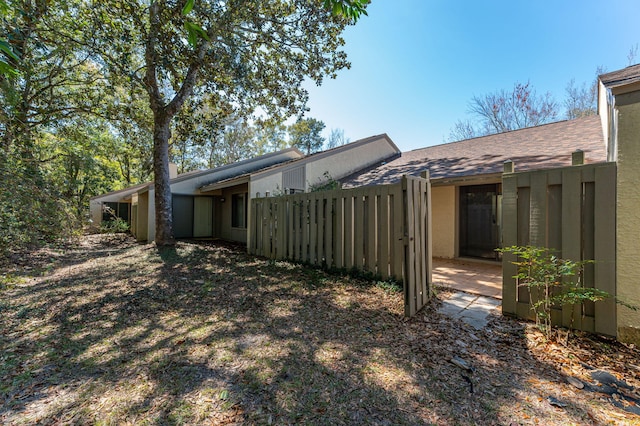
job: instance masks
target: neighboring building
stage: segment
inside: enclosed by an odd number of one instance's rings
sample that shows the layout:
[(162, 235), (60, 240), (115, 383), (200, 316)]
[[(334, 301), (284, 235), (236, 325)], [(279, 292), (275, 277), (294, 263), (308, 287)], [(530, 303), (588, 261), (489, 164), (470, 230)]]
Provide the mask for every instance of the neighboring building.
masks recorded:
[[(173, 199), (173, 225), (175, 238), (216, 238), (247, 243), (247, 225), (249, 218), (249, 199), (256, 197), (308, 191), (314, 185), (321, 184), (329, 179), (340, 179), (363, 169), (397, 157), (401, 152), (387, 135), (383, 134), (360, 140), (325, 151), (305, 156), (298, 149), (293, 148), (208, 170), (185, 173), (171, 178), (171, 188)], [(103, 213), (108, 206), (115, 211), (124, 213), (120, 217), (129, 221), (133, 235), (140, 241), (152, 241), (155, 237), (154, 187), (152, 182), (94, 197), (90, 201), (91, 216), (96, 226), (109, 217)]]
[(363, 139), (328, 150), (316, 153), (284, 163), (229, 178), (212, 181), (199, 189), (201, 194), (214, 196), (219, 203), (221, 211), (218, 234), (219, 238), (246, 243), (251, 236), (247, 234), (246, 225), (249, 221), (249, 200), (253, 198), (309, 191), (314, 185), (320, 185), (330, 179), (341, 179), (358, 171), (393, 159), (400, 155), (399, 149), (386, 134), (382, 134)]
[(504, 163), (509, 160), (513, 162), (517, 171), (522, 171), (571, 165), (571, 153), (579, 149), (585, 153), (585, 162), (606, 162), (606, 150), (599, 116), (593, 116), (584, 118), (554, 123), (429, 147), (403, 153), (399, 158), (379, 166), (351, 176), (343, 181), (344, 187), (397, 183), (403, 175), (419, 176), (421, 172), (429, 170), (432, 186), (433, 256), (446, 258), (469, 257), (498, 260), (498, 253), (494, 250), (501, 246), (501, 222), (502, 174)]
[[(204, 237), (215, 237), (217, 218), (215, 214), (215, 201), (213, 197), (200, 194), (199, 187), (209, 182), (250, 172), (303, 157), (302, 153), (294, 148), (284, 150), (208, 170), (199, 170), (177, 175), (175, 165), (171, 165), (170, 169), (173, 200), (173, 213), (174, 233), (177, 238)], [(133, 235), (140, 241), (153, 241), (155, 237), (155, 217), (154, 188), (153, 181), (121, 190), (93, 197), (90, 201), (90, 211), (94, 226), (98, 226), (103, 220), (107, 220), (106, 208), (116, 209), (118, 216), (128, 221)]]

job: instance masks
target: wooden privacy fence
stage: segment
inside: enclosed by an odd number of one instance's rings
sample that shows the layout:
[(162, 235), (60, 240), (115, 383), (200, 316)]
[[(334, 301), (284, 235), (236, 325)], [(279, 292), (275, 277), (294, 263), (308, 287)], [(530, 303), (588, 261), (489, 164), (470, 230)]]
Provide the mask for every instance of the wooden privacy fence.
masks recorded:
[(431, 235), (430, 184), (427, 173), (421, 178), (404, 176), (399, 184), (372, 186), (353, 189), (316, 192), (251, 200), (248, 247), (250, 253), (276, 259), (286, 259), (330, 268), (362, 270), (380, 276), (384, 279), (392, 278), (404, 282), (405, 306), (405, 315), (412, 316), (427, 302), (431, 294)]
[[(573, 260), (595, 260), (586, 266), (583, 277), (585, 287), (594, 287), (605, 291), (612, 295), (616, 294), (615, 268), (616, 200), (616, 163), (602, 163), (586, 165), (577, 165), (557, 169), (515, 173), (508, 173), (509, 165), (505, 165), (506, 172), (503, 176), (503, 247), (529, 245), (554, 249), (560, 257)], [(586, 301), (582, 306), (558, 308), (552, 312), (552, 322), (559, 325), (615, 336), (616, 332), (616, 307), (613, 299), (595, 303)], [(503, 313), (512, 314), (522, 318), (532, 318), (528, 289), (524, 287), (517, 288), (515, 280), (516, 268), (511, 262), (516, 259), (513, 255), (505, 253), (503, 257)]]

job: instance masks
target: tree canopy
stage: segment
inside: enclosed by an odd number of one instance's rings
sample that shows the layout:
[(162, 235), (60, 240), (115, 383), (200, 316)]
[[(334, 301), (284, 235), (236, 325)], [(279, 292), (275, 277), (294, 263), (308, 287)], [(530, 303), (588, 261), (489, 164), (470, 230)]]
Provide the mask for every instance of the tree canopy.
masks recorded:
[[(84, 0), (0, 0), (2, 25), (8, 31), (0, 39), (0, 139), (2, 146), (3, 177), (12, 173), (28, 192), (19, 196), (17, 191), (3, 193), (2, 206), (14, 219), (3, 221), (2, 235), (34, 229), (34, 235), (45, 235), (25, 219), (25, 210), (40, 211), (34, 217), (54, 233), (63, 217), (85, 205), (91, 195), (155, 179), (158, 244), (172, 244), (168, 160), (183, 158), (185, 167), (196, 167), (187, 158), (207, 156), (211, 165), (283, 146), (283, 122), (290, 116), (300, 116), (306, 109), (307, 94), (302, 84), (307, 79), (319, 84), (349, 64), (341, 47), (344, 43), (341, 32), (365, 13), (368, 0), (271, 0), (267, 1), (175, 0), (104, 2)], [(46, 204), (34, 196), (37, 192), (57, 206), (40, 210), (36, 209)]]

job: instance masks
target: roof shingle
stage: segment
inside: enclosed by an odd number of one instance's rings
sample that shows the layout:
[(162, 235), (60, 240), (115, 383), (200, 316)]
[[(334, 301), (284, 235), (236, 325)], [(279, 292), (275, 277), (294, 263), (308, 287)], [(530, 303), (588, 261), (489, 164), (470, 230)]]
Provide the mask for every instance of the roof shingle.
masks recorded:
[(396, 183), (403, 174), (417, 176), (423, 171), (429, 170), (432, 179), (451, 178), (498, 173), (502, 172), (504, 161), (513, 160), (516, 171), (522, 171), (571, 165), (571, 153), (579, 149), (585, 152), (585, 162), (606, 162), (606, 152), (600, 119), (597, 115), (578, 119), (558, 122), (524, 129), (423, 148), (403, 153), (396, 159), (343, 180), (343, 184), (345, 188), (361, 186)]

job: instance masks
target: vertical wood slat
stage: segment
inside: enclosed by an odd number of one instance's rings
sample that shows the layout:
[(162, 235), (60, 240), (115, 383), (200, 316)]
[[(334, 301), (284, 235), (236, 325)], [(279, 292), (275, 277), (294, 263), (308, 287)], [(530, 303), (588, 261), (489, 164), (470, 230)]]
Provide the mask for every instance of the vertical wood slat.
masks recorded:
[(413, 187), (405, 175), (402, 179), (403, 196), (405, 208), (404, 216), (405, 230), (405, 271), (405, 316), (415, 316), (416, 297), (415, 284), (416, 279), (414, 266), (415, 262), (415, 252), (413, 249), (413, 240), (411, 236), (414, 231), (414, 215), (412, 191)]
[(374, 191), (368, 195), (366, 204), (367, 212), (367, 228), (365, 238), (365, 246), (366, 248), (365, 253), (366, 257), (365, 261), (366, 269), (370, 272), (376, 274), (376, 257), (377, 239), (376, 226), (377, 228), (376, 201), (377, 197)]
[(301, 223), (301, 206), (298, 198), (297, 197), (293, 199), (294, 226), (294, 247), (293, 260), (300, 261), (301, 259)]
[(313, 264), (317, 264), (320, 256), (317, 245), (318, 245), (318, 230), (322, 229), (318, 219), (317, 212), (317, 207), (318, 199), (315, 193), (311, 193), (309, 197), (309, 228), (310, 226), (309, 235), (309, 262)]
[(424, 290), (423, 288), (425, 279), (423, 258), (424, 254), (422, 250), (422, 233), (424, 229), (424, 225), (421, 221), (421, 201), (422, 195), (421, 191), (422, 187), (420, 180), (412, 180), (411, 184), (412, 188), (411, 196), (413, 200), (413, 210), (414, 214), (413, 223), (413, 231), (411, 237), (413, 243), (414, 253), (415, 283), (416, 312), (422, 306), (422, 302), (424, 295)]
[(281, 260), (286, 258), (286, 247), (287, 243), (286, 238), (286, 232), (287, 227), (286, 220), (286, 199), (280, 199), (278, 203), (278, 207), (277, 240), (278, 244), (277, 248), (276, 259)]
[(308, 194), (302, 194), (266, 199), (252, 199), (252, 220), (248, 227), (254, 235), (249, 250), (260, 252), (265, 256), (313, 263), (329, 267), (353, 267), (367, 270), (384, 278), (392, 277), (405, 282), (406, 295), (406, 315), (414, 315), (429, 299), (431, 278), (430, 231), (431, 226), (429, 206), (430, 186), (427, 178), (404, 178), (401, 184)]
[(365, 221), (363, 220), (364, 216), (364, 208), (363, 191), (356, 191), (356, 195), (354, 198), (354, 251), (354, 267), (360, 270), (364, 269), (364, 231)]
[(335, 215), (335, 227), (334, 232), (335, 242), (334, 267), (341, 270), (344, 266), (344, 255), (345, 233), (345, 225), (344, 208), (345, 198), (341, 196), (336, 196)]
[(255, 237), (257, 230), (257, 225), (258, 221), (255, 220), (257, 207), (259, 203), (259, 200), (252, 200), (250, 207), (251, 211), (251, 217), (254, 218), (252, 222), (250, 222), (250, 226), (249, 233), (251, 236), (251, 238), (248, 238), (247, 245), (249, 254), (258, 255), (257, 251), (257, 247), (255, 243)]
[[(529, 234), (530, 235), (530, 186), (522, 187), (521, 184), (529, 185), (529, 179), (523, 179), (518, 175), (517, 188), (517, 234), (516, 232), (517, 245), (521, 246), (525, 246), (530, 244)], [(529, 306), (530, 298), (527, 288), (523, 287), (516, 287), (517, 294), (516, 313), (519, 317), (526, 318), (531, 318), (531, 314)]]
[(429, 214), (430, 184), (428, 180), (429, 176), (428, 173), (423, 176), (425, 180), (420, 181), (420, 202), (422, 231), (421, 248), (424, 258), (422, 266), (423, 277), (422, 280), (422, 306), (428, 303), (428, 302), (431, 297), (432, 286), (431, 285), (431, 266), (432, 256), (430, 248), (431, 246), (431, 215)]
[(301, 196), (300, 200), (301, 204), (301, 239), (302, 237), (301, 246), (301, 256), (300, 260), (303, 262), (310, 262), (309, 255), (309, 234), (310, 228), (309, 219), (309, 215), (311, 200), (306, 197), (302, 198)]
[(316, 265), (321, 265), (324, 263), (325, 253), (324, 249), (325, 229), (325, 208), (326, 198), (322, 197), (318, 197), (316, 200), (316, 220), (317, 224), (316, 237)]
[(354, 214), (354, 201), (353, 192), (351, 192), (344, 198), (344, 266), (347, 270), (351, 270), (354, 266)]
[(392, 204), (392, 211), (393, 215), (392, 220), (393, 237), (392, 242), (393, 249), (392, 254), (393, 275), (399, 280), (406, 280), (406, 275), (404, 271), (404, 206), (402, 184), (395, 184), (391, 190), (393, 199)]
[[(503, 243), (504, 247), (510, 247), (518, 244), (517, 237), (518, 228), (517, 199), (517, 177), (510, 174), (505, 174), (502, 179), (503, 193), (502, 203), (503, 237)], [(516, 315), (516, 311), (517, 293), (516, 282), (513, 276), (516, 275), (516, 266), (512, 263), (517, 259), (512, 253), (503, 253), (502, 264), (503, 281), (502, 294), (502, 312), (506, 314)]]
[[(594, 252), (595, 280), (598, 288), (612, 295), (616, 295), (616, 244), (615, 240), (616, 230), (616, 171), (615, 164), (598, 167), (595, 171), (596, 186), (595, 187), (594, 238), (596, 242)], [(595, 332), (615, 336), (617, 332), (616, 303), (612, 297), (608, 299), (595, 304)]]
[(382, 188), (379, 205), (379, 215), (380, 219), (378, 228), (380, 244), (379, 265), (378, 271), (384, 281), (390, 277), (390, 272), (389, 263), (390, 265), (389, 237), (392, 232), (393, 227), (390, 223), (389, 210), (389, 199), (388, 188), (386, 186)]
[(325, 220), (324, 245), (324, 266), (329, 267), (333, 266), (333, 193), (329, 192), (325, 200), (324, 213)]
[[(562, 257), (566, 259), (577, 261), (581, 260), (582, 247), (581, 234), (582, 202), (582, 181), (580, 168), (573, 168), (564, 171), (562, 180), (563, 188), (562, 204), (564, 208), (562, 214)], [(580, 328), (581, 322), (581, 307), (563, 306), (562, 325), (566, 327), (572, 326)]]
[(530, 244), (539, 247), (547, 247), (547, 177), (546, 173), (536, 173), (531, 175), (530, 197), (531, 201), (530, 208)]
[[(595, 224), (594, 220), (595, 206), (595, 187), (594, 183), (595, 177), (585, 182), (584, 175), (582, 184), (583, 192), (582, 219), (582, 226), (581, 233), (582, 245), (581, 260), (592, 260), (595, 258), (594, 235)], [(591, 332), (595, 332), (593, 318), (595, 314), (595, 303), (592, 301), (584, 301), (581, 314), (582, 323), (580, 328), (585, 331)], [(594, 263), (589, 263), (583, 266), (582, 285), (586, 288), (595, 288)]]

